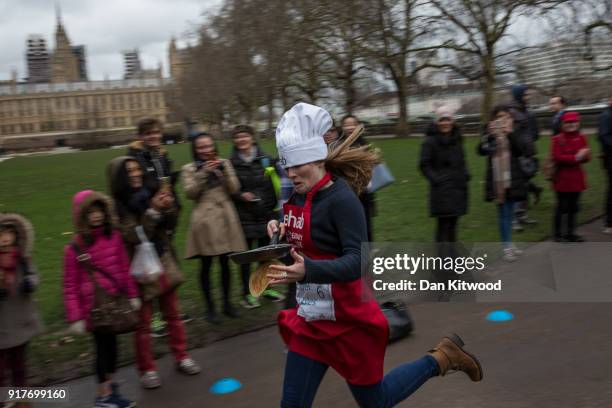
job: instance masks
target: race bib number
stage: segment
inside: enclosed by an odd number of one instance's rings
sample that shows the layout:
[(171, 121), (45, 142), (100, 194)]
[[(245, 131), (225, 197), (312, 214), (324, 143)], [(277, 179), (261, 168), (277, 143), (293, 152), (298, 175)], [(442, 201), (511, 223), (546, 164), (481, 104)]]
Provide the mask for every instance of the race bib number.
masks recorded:
[(334, 302), (332, 295), (332, 289), (331, 284), (303, 284), (297, 283), (296, 298), (298, 305), (298, 315), (303, 317), (306, 321), (327, 320), (335, 321)]

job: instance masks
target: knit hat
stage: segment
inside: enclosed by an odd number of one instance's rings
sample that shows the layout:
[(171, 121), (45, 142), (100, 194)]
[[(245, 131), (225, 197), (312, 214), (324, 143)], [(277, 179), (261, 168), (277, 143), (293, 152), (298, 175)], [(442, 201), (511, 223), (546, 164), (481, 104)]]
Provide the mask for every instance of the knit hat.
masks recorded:
[(561, 119), (562, 122), (579, 122), (580, 120), (580, 114), (577, 112), (570, 111), (564, 113)]
[(435, 112), (435, 122), (439, 121), (443, 119), (449, 119), (454, 120), (454, 116), (453, 112), (449, 107), (444, 105), (437, 108)]
[(278, 124), (276, 130), (276, 142), (281, 165), (284, 167), (291, 167), (326, 159), (328, 152), (328, 148), (324, 141), (323, 136), (333, 123), (330, 114), (325, 110), (316, 106), (304, 103), (298, 103), (289, 110), (285, 112)]

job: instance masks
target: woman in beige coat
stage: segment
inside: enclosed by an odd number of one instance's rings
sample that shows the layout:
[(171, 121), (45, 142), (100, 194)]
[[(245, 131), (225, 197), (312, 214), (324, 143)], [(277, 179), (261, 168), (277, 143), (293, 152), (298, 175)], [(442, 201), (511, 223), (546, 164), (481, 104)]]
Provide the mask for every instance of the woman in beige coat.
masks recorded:
[(194, 162), (182, 167), (183, 186), (187, 197), (196, 203), (191, 215), (190, 224), (186, 246), (186, 259), (201, 258), (201, 286), (207, 305), (207, 320), (212, 323), (219, 323), (211, 293), (210, 274), (213, 258), (218, 255), (221, 268), (221, 273), (224, 301), (223, 313), (230, 317), (236, 317), (237, 314), (230, 302), (230, 272), (228, 255), (233, 252), (243, 251), (247, 249), (245, 240), (238, 215), (230, 195), (240, 192), (240, 183), (229, 160), (219, 158), (216, 144), (209, 134), (201, 134), (192, 139), (192, 151)]

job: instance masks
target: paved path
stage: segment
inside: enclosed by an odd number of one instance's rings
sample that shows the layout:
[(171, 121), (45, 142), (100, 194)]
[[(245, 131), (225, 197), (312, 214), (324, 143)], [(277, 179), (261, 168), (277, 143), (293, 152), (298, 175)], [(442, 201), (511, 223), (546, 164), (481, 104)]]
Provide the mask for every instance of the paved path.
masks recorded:
[[(482, 383), (472, 383), (461, 373), (431, 380), (399, 407), (435, 408), (439, 407), (502, 408), (540, 407), (545, 408), (608, 408), (612, 406), (612, 303), (511, 303), (505, 304), (483, 303), (426, 303), (410, 306), (417, 326), (414, 335), (389, 347), (386, 358), (387, 371), (400, 363), (420, 357), (446, 333), (453, 331), (462, 335), (469, 349), (481, 359), (485, 374)], [(164, 384), (161, 389), (150, 391), (141, 390), (134, 367), (130, 366), (120, 370), (119, 377), (124, 383), (122, 387), (124, 394), (138, 401), (140, 407), (152, 408), (177, 407), (266, 408), (279, 406), (285, 353), (276, 328), (269, 328), (213, 344), (203, 349), (194, 350), (192, 355), (205, 368), (200, 376), (187, 377), (175, 372), (169, 355), (159, 361)], [(314, 407), (355, 407), (344, 381), (330, 369), (318, 393)], [(95, 387), (93, 376), (63, 384), (71, 389), (72, 401), (61, 408), (90, 407)], [(233, 394), (213, 395), (208, 390), (215, 381), (224, 377), (233, 377), (243, 382), (243, 388)], [(485, 320), (487, 312), (503, 307), (515, 314), (515, 320), (503, 323), (492, 323)], [(601, 235), (598, 221), (581, 228), (581, 233), (590, 240), (608, 241), (612, 239)], [(38, 407), (53, 407), (47, 403)]]

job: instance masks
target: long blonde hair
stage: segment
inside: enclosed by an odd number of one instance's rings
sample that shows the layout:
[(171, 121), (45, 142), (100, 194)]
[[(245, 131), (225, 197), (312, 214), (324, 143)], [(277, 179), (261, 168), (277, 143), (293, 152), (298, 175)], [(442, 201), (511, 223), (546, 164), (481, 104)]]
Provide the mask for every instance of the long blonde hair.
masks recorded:
[(368, 185), (371, 179), (374, 166), (380, 162), (380, 156), (379, 151), (368, 144), (358, 147), (351, 147), (352, 143), (361, 135), (364, 129), (363, 125), (359, 125), (348, 138), (347, 138), (340, 144), (330, 150), (325, 161), (325, 166), (328, 171), (337, 176), (344, 178), (356, 193), (358, 195), (366, 191)]

